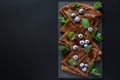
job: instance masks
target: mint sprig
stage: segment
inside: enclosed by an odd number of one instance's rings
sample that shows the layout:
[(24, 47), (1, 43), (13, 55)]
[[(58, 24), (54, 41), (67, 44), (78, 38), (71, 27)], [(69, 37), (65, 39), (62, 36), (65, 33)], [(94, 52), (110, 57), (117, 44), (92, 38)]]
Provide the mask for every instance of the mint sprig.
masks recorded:
[(80, 6), (80, 4), (78, 3), (74, 4), (72, 6), (73, 9), (81, 7)]
[(100, 76), (101, 74), (99, 68), (93, 68), (91, 72), (90, 73), (96, 76)]
[(90, 73), (96, 76), (100, 76), (101, 74), (99, 68), (95, 67), (95, 66), (94, 62), (93, 64), (91, 64), (88, 70)]
[(61, 45), (60, 44), (59, 49), (60, 54), (63, 54), (64, 55), (70, 52), (70, 50), (69, 46), (65, 45)]
[(65, 24), (69, 22), (69, 21), (68, 17), (67, 19), (61, 16), (62, 17), (59, 17), (60, 22), (63, 24)]
[(103, 39), (103, 37), (101, 33), (97, 32), (96, 36), (94, 38), (96, 41), (101, 42)]
[(97, 32), (95, 32), (94, 30), (90, 33), (92, 37), (95, 41), (100, 42), (103, 40), (103, 37), (101, 33)]
[(98, 9), (102, 7), (102, 3), (99, 1), (98, 1), (94, 3), (93, 6), (95, 9)]

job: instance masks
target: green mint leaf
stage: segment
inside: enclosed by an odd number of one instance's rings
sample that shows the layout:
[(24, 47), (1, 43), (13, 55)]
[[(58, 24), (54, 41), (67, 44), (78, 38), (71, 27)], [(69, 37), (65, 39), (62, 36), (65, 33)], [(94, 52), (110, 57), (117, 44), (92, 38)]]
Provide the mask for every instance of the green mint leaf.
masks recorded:
[(87, 18), (83, 18), (82, 20), (82, 24), (84, 28), (88, 28), (90, 25), (89, 20)]
[(69, 21), (68, 17), (67, 19), (63, 17), (59, 17), (60, 22), (63, 24), (65, 24), (69, 22)]
[(103, 40), (102, 34), (101, 33), (97, 33), (94, 39), (99, 42)]
[(72, 31), (68, 33), (68, 36), (69, 40), (74, 40), (75, 38), (75, 33)]
[(64, 55), (68, 53), (69, 53), (70, 49), (67, 45), (60, 45), (59, 48), (59, 52)]
[(69, 65), (73, 66), (77, 64), (77, 62), (73, 59), (69, 59), (68, 62)]
[(72, 6), (73, 9), (81, 7), (79, 6), (81, 5), (77, 3), (73, 5)]
[(65, 23), (65, 24), (69, 22), (69, 19), (67, 18), (64, 23)]
[(95, 75), (96, 76), (100, 76), (101, 74), (99, 68), (93, 68), (91, 72), (91, 74)]
[(95, 66), (94, 63), (92, 64), (91, 64), (88, 70), (90, 73)]
[(91, 34), (92, 38), (94, 38), (96, 34), (97, 33), (93, 30), (90, 34)]
[(88, 53), (89, 53), (92, 47), (92, 45), (89, 45), (85, 47), (85, 52)]
[(98, 1), (94, 3), (93, 6), (95, 9), (98, 9), (102, 7), (102, 3), (99, 1)]

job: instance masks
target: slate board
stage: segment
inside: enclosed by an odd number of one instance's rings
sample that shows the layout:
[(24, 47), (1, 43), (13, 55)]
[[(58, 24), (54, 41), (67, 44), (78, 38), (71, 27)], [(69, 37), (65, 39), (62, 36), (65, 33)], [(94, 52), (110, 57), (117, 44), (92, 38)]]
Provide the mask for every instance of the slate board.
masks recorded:
[[(58, 78), (85, 78), (85, 77), (71, 73), (67, 72), (61, 70), (61, 61), (63, 57), (63, 56), (59, 54), (59, 51), (58, 53)], [(90, 75), (86, 78), (93, 79), (102, 78), (103, 76), (103, 68), (102, 57), (101, 55), (101, 60), (95, 63), (95, 66), (99, 68), (101, 72), (101, 75), (97, 77), (97, 76)], [(73, 2), (59, 2), (58, 5), (58, 17), (62, 15), (60, 13), (59, 10), (61, 7), (71, 3)], [(58, 41), (61, 35), (59, 31), (59, 30), (61, 26), (60, 22), (59, 21), (58, 19)], [(98, 31), (102, 33), (102, 19), (101, 17), (101, 21), (98, 26), (99, 30)], [(81, 3), (86, 3), (92, 5), (93, 5), (94, 2), (83, 2)], [(97, 45), (101, 48), (102, 51), (102, 42)]]

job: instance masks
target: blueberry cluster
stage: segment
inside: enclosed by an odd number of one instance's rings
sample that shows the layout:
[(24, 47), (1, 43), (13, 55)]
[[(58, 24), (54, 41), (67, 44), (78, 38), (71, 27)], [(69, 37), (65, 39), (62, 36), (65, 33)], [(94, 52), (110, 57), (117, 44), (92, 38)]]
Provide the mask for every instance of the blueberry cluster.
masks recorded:
[[(85, 40), (80, 40), (79, 43), (80, 45), (85, 47), (89, 45), (88, 44), (91, 42), (87, 39)], [(78, 34), (78, 38), (82, 39), (83, 38), (83, 34)]]
[[(87, 38), (86, 40), (81, 40), (80, 39), (79, 44), (85, 48), (86, 47), (87, 47), (90, 42)], [(83, 34), (78, 34), (78, 38), (81, 39), (83, 38)], [(76, 45), (74, 45), (73, 48), (73, 50), (78, 50), (78, 46)]]
[[(80, 22), (80, 18), (74, 13), (71, 13), (71, 17), (74, 18), (75, 22)], [(78, 9), (80, 10), (78, 11), (80, 15), (84, 14), (84, 12), (83, 7), (82, 9)]]
[(80, 65), (79, 65), (82, 69), (83, 72), (87, 71), (88, 64), (84, 63), (80, 63)]

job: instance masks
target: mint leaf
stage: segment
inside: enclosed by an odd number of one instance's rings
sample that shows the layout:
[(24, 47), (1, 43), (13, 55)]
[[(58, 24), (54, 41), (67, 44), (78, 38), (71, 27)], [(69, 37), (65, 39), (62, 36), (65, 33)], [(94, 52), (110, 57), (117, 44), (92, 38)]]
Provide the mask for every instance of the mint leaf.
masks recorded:
[(98, 1), (94, 3), (93, 7), (97, 9), (101, 8), (102, 7), (102, 3), (99, 1)]
[(60, 22), (63, 24), (65, 24), (69, 22), (69, 21), (68, 17), (67, 19), (63, 17), (59, 17)]
[(69, 59), (68, 62), (69, 65), (73, 66), (77, 64), (77, 62), (73, 59)]
[(99, 68), (93, 68), (91, 72), (91, 74), (95, 75), (96, 76), (100, 76), (101, 74)]
[(70, 49), (67, 45), (60, 45), (59, 47), (59, 51), (60, 53), (65, 55), (65, 54), (69, 53)]
[(88, 53), (89, 53), (92, 47), (92, 45), (89, 45), (85, 47), (85, 52)]
[(69, 40), (74, 40), (75, 38), (75, 33), (72, 31), (68, 33), (68, 36)]
[(92, 64), (91, 64), (88, 70), (90, 73), (95, 66), (94, 63)]
[(72, 6), (73, 9), (78, 8), (81, 6), (79, 5), (81, 4), (77, 3), (73, 5)]
[(96, 76), (102, 75), (101, 74), (99, 68), (96, 68), (94, 63), (92, 64), (91, 64), (88, 70), (90, 73)]
[(84, 28), (88, 28), (90, 25), (89, 20), (87, 18), (83, 18), (82, 20), (82, 24)]
[(103, 40), (102, 34), (101, 33), (97, 33), (94, 39), (99, 42)]
[(91, 34), (92, 38), (94, 38), (96, 34), (97, 33), (93, 30), (90, 34)]

